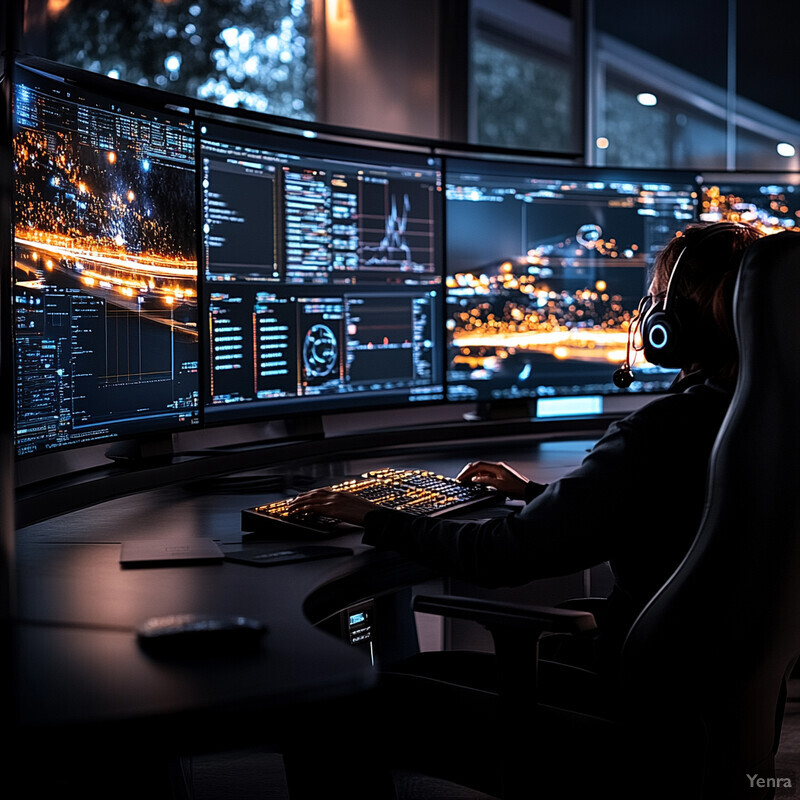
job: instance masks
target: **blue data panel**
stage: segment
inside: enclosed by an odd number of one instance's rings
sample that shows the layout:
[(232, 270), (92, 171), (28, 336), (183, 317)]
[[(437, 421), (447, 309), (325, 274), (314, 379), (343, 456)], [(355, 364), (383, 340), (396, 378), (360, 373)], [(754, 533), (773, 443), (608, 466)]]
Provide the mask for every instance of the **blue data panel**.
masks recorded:
[(204, 295), (208, 328), (208, 389), (205, 399), (205, 419), (212, 422), (443, 400), (443, 342), (442, 191), (440, 162), (429, 154), (308, 139), (209, 121), (200, 125), (204, 254)]

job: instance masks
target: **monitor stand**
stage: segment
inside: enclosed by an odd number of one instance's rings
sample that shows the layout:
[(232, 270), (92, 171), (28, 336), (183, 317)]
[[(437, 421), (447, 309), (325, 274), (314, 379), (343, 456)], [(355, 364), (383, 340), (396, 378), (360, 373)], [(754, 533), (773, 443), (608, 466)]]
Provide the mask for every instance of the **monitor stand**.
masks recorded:
[(288, 438), (303, 439), (316, 439), (325, 437), (325, 429), (323, 420), (321, 416), (316, 414), (304, 414), (293, 417), (287, 418), (284, 423), (286, 432)]
[(517, 419), (528, 420), (535, 416), (535, 407), (536, 399), (520, 399), (479, 402), (474, 412), (466, 412), (463, 417), (466, 421), (477, 422)]
[(120, 465), (133, 469), (140, 467), (171, 463), (174, 455), (172, 436), (170, 433), (138, 437), (113, 443), (105, 452), (105, 456)]

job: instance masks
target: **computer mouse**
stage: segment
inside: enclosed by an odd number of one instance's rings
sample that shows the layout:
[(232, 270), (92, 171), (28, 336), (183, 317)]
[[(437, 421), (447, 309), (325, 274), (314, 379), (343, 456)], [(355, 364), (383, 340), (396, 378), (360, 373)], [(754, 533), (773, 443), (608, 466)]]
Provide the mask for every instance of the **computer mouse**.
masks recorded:
[(140, 646), (151, 655), (173, 657), (220, 656), (235, 655), (257, 651), (267, 630), (266, 626), (258, 620), (242, 616), (212, 615), (186, 613), (154, 617), (143, 623), (137, 630), (137, 638)]

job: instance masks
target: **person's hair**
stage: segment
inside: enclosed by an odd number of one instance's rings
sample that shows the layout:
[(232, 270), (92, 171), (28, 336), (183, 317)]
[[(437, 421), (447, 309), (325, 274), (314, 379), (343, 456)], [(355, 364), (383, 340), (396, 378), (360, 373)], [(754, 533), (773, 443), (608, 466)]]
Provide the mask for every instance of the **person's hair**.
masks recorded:
[(692, 225), (673, 238), (657, 257), (653, 271), (653, 278), (659, 289), (666, 290), (676, 262), (685, 250), (670, 289), (670, 305), (677, 311), (681, 324), (681, 335), (686, 337), (687, 363), (683, 365), (684, 372), (700, 370), (708, 376), (727, 382), (734, 382), (738, 369), (738, 355), (733, 322), (733, 295), (740, 262), (744, 251), (751, 243), (764, 235), (759, 229), (743, 223), (720, 222)]

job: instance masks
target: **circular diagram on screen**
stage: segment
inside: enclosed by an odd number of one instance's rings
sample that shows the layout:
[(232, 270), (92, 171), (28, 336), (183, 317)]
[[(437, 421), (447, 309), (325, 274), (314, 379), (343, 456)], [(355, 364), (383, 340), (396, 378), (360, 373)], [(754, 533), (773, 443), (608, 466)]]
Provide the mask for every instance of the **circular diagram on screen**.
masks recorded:
[(602, 236), (602, 230), (600, 226), (592, 223), (588, 223), (581, 226), (578, 230), (576, 236), (578, 242), (585, 247), (592, 248), (598, 243)]
[(334, 332), (326, 325), (319, 323), (312, 326), (306, 334), (303, 344), (303, 359), (307, 377), (326, 377), (336, 372), (338, 356), (338, 346)]

